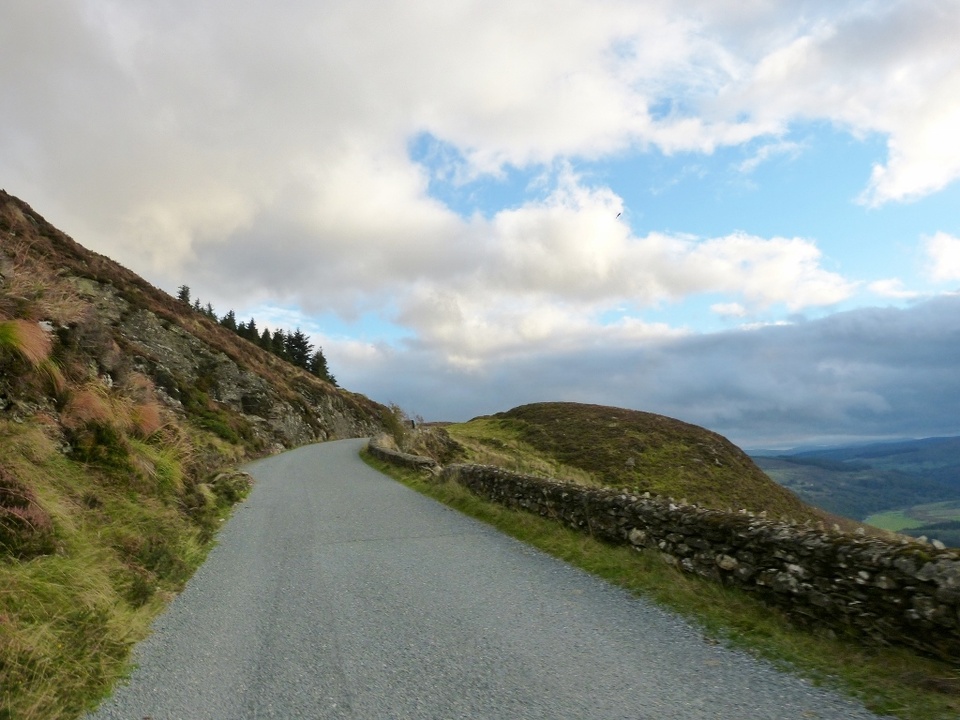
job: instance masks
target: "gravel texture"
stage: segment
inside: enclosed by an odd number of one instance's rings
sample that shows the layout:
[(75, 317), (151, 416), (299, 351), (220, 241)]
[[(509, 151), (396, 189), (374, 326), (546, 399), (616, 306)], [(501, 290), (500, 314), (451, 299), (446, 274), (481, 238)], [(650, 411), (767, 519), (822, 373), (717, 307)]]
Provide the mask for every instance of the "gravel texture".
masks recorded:
[(877, 717), (848, 699), (812, 686), (742, 653), (705, 642), (701, 632), (678, 617), (524, 545), (412, 491), (365, 466), (356, 455), (364, 441), (350, 440), (307, 446), (248, 466), (258, 483), (225, 527), (211, 556), (154, 627), (154, 634), (138, 648), (133, 677), (90, 718), (134, 720), (281, 718), (285, 720), (332, 718), (381, 719), (419, 718), (670, 719), (856, 719)]

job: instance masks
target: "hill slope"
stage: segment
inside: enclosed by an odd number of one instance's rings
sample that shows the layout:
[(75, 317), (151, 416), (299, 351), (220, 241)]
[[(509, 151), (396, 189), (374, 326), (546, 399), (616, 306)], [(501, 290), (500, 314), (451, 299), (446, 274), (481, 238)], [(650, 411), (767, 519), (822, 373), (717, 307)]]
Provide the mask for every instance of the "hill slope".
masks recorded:
[(102, 256), (86, 250), (45, 221), (26, 204), (0, 191), (0, 718), (73, 718), (108, 688), (123, 671), (131, 645), (145, 635), (150, 621), (201, 563), (222, 518), (249, 487), (248, 477), (228, 469), (259, 455), (321, 439), (364, 436), (380, 429), (385, 409), (363, 397), (343, 391), (274, 357)]
[(494, 451), (522, 444), (541, 457), (546, 469), (576, 468), (591, 482), (615, 486), (626, 486), (719, 509), (765, 511), (774, 517), (788, 517), (799, 521), (824, 519), (823, 515), (807, 506), (788, 490), (771, 481), (744, 452), (723, 437), (706, 429), (671, 418), (644, 412), (603, 406), (573, 403), (539, 403), (524, 406), (448, 428), (450, 435), (462, 442)]

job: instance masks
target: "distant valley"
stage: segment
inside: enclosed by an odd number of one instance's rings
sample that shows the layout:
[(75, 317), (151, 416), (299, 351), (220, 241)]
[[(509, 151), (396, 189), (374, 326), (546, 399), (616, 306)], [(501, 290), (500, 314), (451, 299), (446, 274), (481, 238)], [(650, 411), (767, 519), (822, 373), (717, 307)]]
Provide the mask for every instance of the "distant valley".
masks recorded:
[(960, 437), (944, 437), (802, 451), (783, 455), (754, 455), (753, 459), (765, 473), (778, 483), (790, 489), (807, 502), (825, 510), (916, 537), (925, 536), (938, 539), (951, 546), (960, 546)]

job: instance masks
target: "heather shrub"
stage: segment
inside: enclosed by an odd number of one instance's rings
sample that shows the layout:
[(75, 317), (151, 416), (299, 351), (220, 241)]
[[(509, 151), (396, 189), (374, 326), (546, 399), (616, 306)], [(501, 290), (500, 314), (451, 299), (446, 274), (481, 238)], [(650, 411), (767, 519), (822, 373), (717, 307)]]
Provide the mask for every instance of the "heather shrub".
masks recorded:
[(35, 495), (31, 489), (16, 479), (8, 470), (0, 466), (0, 552), (24, 559), (53, 552), (55, 548), (54, 528), (50, 517), (39, 504)]

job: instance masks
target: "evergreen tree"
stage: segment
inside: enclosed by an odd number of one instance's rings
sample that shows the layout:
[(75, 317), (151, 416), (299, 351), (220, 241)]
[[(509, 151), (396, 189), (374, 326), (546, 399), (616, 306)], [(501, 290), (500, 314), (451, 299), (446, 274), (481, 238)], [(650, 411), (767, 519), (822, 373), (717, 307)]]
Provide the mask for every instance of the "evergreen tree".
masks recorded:
[(204, 314), (211, 319), (215, 321), (217, 320), (217, 316), (211, 303), (208, 302), (204, 309)]
[(260, 338), (260, 334), (253, 317), (249, 321), (246, 325), (246, 332), (244, 337), (254, 343), (258, 343)]
[(311, 357), (309, 364), (309, 371), (318, 377), (327, 381), (336, 386), (336, 380), (329, 372), (327, 361), (322, 351), (322, 348), (318, 348)]
[(259, 344), (264, 350), (272, 351), (272, 337), (269, 329), (265, 327), (260, 336), (259, 340)]
[(190, 289), (186, 284), (179, 286), (178, 291), (178, 300), (188, 305), (190, 304)]
[(308, 369), (313, 346), (303, 332), (298, 327), (292, 334), (288, 334), (285, 341), (285, 348), (289, 361), (295, 365), (304, 369)]
[(277, 329), (272, 335), (271, 344), (271, 351), (279, 357), (286, 359), (286, 339), (285, 335), (281, 329)]
[(203, 310), (202, 309), (199, 298), (195, 298), (193, 305), (193, 309), (197, 312), (201, 312)]
[(235, 315), (234, 311), (231, 309), (224, 316), (220, 321), (221, 325), (235, 332), (237, 331), (237, 327)]
[(236, 333), (242, 338), (247, 338), (247, 327), (245, 322), (241, 322), (236, 328)]

